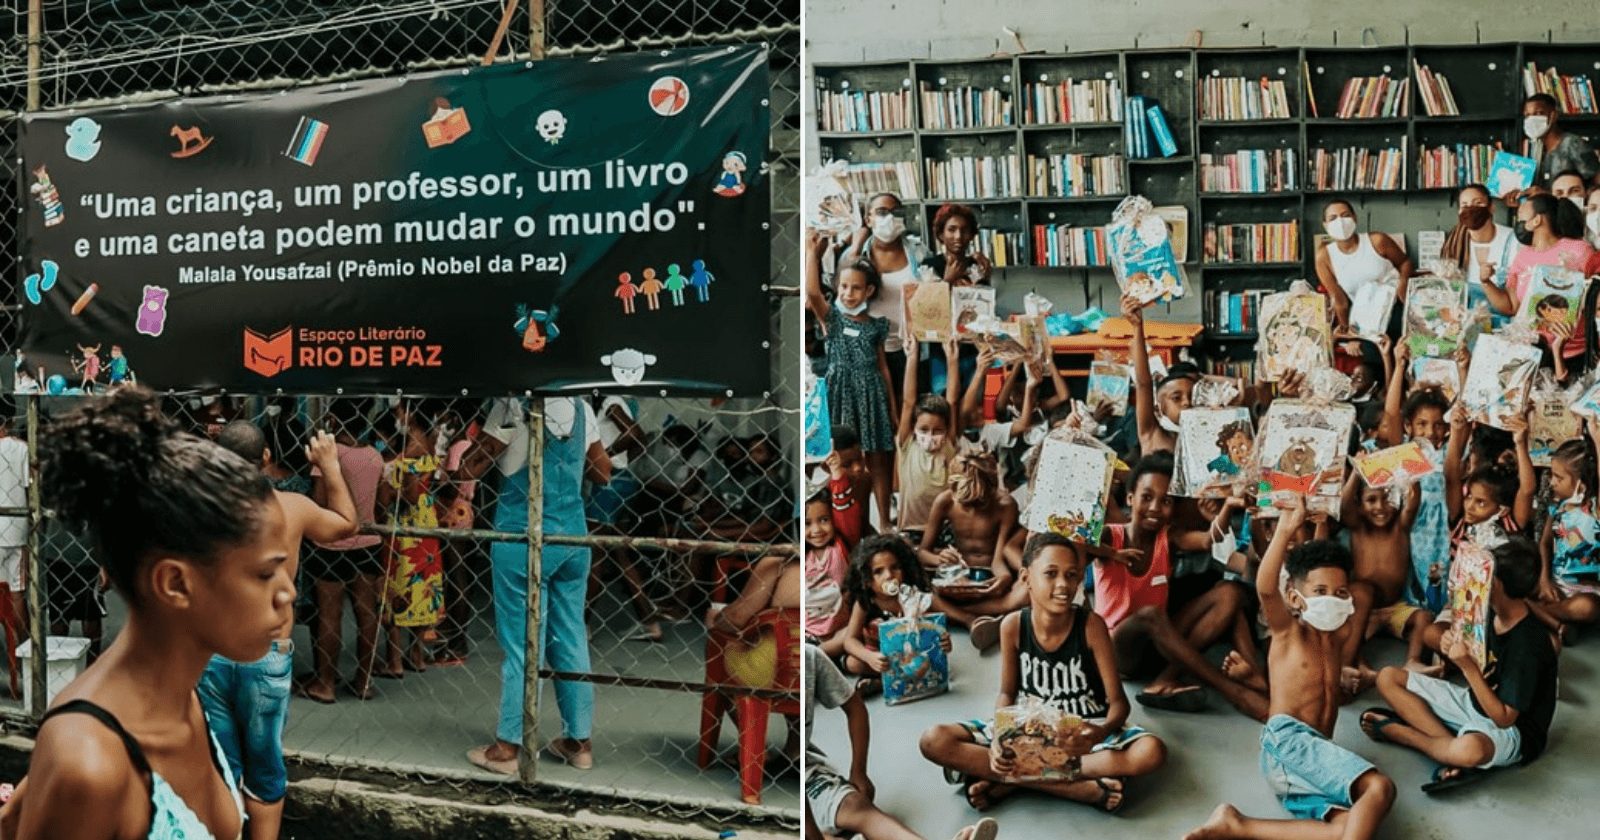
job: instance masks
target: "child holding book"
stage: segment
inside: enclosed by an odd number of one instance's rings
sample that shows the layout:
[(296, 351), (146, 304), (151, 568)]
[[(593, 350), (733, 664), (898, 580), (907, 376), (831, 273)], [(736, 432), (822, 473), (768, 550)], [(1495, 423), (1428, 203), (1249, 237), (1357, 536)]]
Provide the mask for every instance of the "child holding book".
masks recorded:
[[(876, 535), (863, 541), (852, 556), (847, 579), (847, 596), (852, 603), (848, 624), (840, 633), (839, 645), (844, 653), (844, 671), (864, 678), (857, 684), (860, 689), (870, 694), (882, 687), (877, 677), (889, 669), (889, 659), (880, 652), (878, 627), (883, 621), (904, 616), (898, 595), (906, 586), (924, 592), (933, 592), (929, 576), (920, 563), (915, 549), (896, 535)], [(948, 612), (948, 605), (935, 593), (932, 612)], [(945, 646), (948, 653), (949, 642), (946, 636)]]
[[(1563, 623), (1594, 623), (1600, 616), (1600, 522), (1591, 488), (1597, 488), (1595, 458), (1590, 440), (1570, 440), (1561, 445), (1553, 455), (1550, 470), (1550, 490), (1555, 502), (1545, 524), (1540, 544), (1543, 567), (1535, 608)], [(1592, 422), (1586, 424), (1592, 438), (1600, 441), (1600, 428)]]
[[(1281, 503), (1278, 526), (1257, 573), (1256, 588), (1271, 639), (1268, 658), (1269, 684), (1269, 716), (1261, 738), (1260, 765), (1270, 787), (1292, 819), (1288, 821), (1247, 817), (1227, 803), (1219, 805), (1207, 823), (1186, 835), (1185, 840), (1221, 840), (1225, 838), (1326, 838), (1330, 840), (1370, 840), (1395, 800), (1395, 784), (1363, 758), (1332, 742), (1338, 710), (1340, 653), (1349, 635), (1361, 632), (1348, 621), (1354, 610), (1349, 594), (1350, 554), (1341, 545), (1318, 539), (1287, 551), (1288, 542), (1306, 518), (1304, 497), (1295, 496)], [(1280, 570), (1288, 569), (1289, 589), (1280, 589)]]
[(868, 314), (867, 310), (880, 285), (876, 269), (868, 262), (858, 261), (840, 267), (835, 276), (835, 297), (831, 307), (823, 293), (821, 281), (822, 259), (828, 243), (823, 235), (813, 230), (807, 240), (806, 304), (821, 326), (828, 365), (826, 377), (831, 423), (850, 425), (856, 432), (869, 461), (879, 461), (874, 472), (874, 491), (881, 522), (889, 521), (891, 487), (887, 468), (895, 446), (892, 393), (884, 347), (889, 328), (888, 320)]
[[(903, 531), (915, 531), (914, 540), (920, 544), (922, 530), (926, 527), (935, 498), (948, 486), (950, 464), (956, 453), (954, 433), (958, 426), (955, 410), (960, 383), (956, 377), (948, 378), (945, 396), (918, 396), (917, 365), (907, 364), (904, 379), (900, 423), (896, 439), (895, 474), (900, 495), (898, 526)], [(957, 343), (952, 339), (944, 342), (945, 358), (953, 368), (958, 358)]]
[(1438, 387), (1423, 386), (1406, 395), (1405, 388), (1410, 355), (1407, 343), (1401, 342), (1395, 349), (1396, 360), (1390, 377), (1383, 416), (1377, 432), (1377, 446), (1388, 447), (1410, 440), (1427, 442), (1426, 451), (1436, 471), (1418, 481), (1419, 505), (1410, 529), (1410, 542), (1414, 587), (1411, 600), (1435, 613), (1444, 608), (1443, 599), (1427, 599), (1423, 585), (1428, 579), (1430, 568), (1448, 568), (1450, 556), (1450, 517), (1444, 476), (1445, 444), (1449, 429), (1447, 419), (1451, 402)]
[[(1343, 489), (1340, 520), (1349, 536), (1349, 546), (1353, 559), (1353, 588), (1359, 586), (1369, 590), (1372, 606), (1363, 636), (1369, 640), (1382, 628), (1408, 643), (1405, 669), (1424, 672), (1430, 668), (1423, 661), (1423, 631), (1433, 620), (1433, 614), (1421, 606), (1408, 602), (1404, 596), (1412, 590), (1412, 569), (1408, 561), (1410, 554), (1410, 533), (1420, 502), (1420, 489), (1413, 483), (1404, 493), (1402, 506), (1397, 508), (1388, 489), (1367, 487), (1358, 473), (1352, 472)], [(1369, 686), (1376, 673), (1363, 666), (1357, 693)]]
[[(983, 451), (957, 453), (950, 468), (950, 488), (937, 495), (921, 543), (919, 555), (923, 565), (934, 568), (957, 565), (965, 569), (988, 570), (988, 577), (975, 585), (953, 588), (943, 592), (948, 620), (971, 628), (973, 644), (983, 651), (998, 641), (998, 617), (1025, 605), (1027, 592), (1013, 587), (1014, 577), (1003, 552), (1018, 523), (1017, 505), (1001, 487), (995, 456)], [(953, 543), (940, 548), (940, 536), (948, 531)]]
[(1493, 548), (1494, 565), (1486, 639), (1487, 665), (1482, 667), (1458, 629), (1445, 633), (1444, 653), (1461, 671), (1467, 683), (1464, 687), (1429, 676), (1390, 667), (1379, 673), (1378, 688), (1393, 710), (1375, 706), (1361, 715), (1362, 730), (1375, 741), (1393, 743), (1422, 753), (1440, 764), (1423, 790), (1429, 794), (1475, 781), (1490, 769), (1531, 762), (1544, 751), (1556, 703), (1558, 651), (1546, 627), (1531, 615), (1526, 599), (1534, 593), (1540, 578), (1539, 550), (1526, 538), (1513, 538)]
[(1140, 453), (1175, 450), (1181, 412), (1190, 406), (1194, 384), (1198, 378), (1198, 371), (1174, 367), (1158, 385), (1153, 383), (1143, 320), (1143, 311), (1148, 304), (1140, 303), (1136, 298), (1125, 296), (1121, 299), (1121, 313), (1134, 329), (1130, 341), (1130, 354), (1134, 371), (1134, 409)]
[(970, 805), (981, 812), (1021, 787), (1092, 805), (1106, 812), (1116, 812), (1124, 803), (1124, 780), (1156, 771), (1165, 763), (1166, 748), (1159, 738), (1141, 728), (1125, 726), (1130, 707), (1121, 687), (1111, 636), (1100, 616), (1073, 603), (1086, 569), (1088, 549), (1066, 537), (1051, 533), (1031, 535), (1022, 556), (1031, 605), (1001, 620), (1001, 683), (995, 709), (1010, 707), (1029, 697), (1085, 721), (1080, 735), (1095, 746), (1082, 757), (1063, 757), (1070, 777), (1066, 780), (1007, 783), (1016, 766), (1011, 758), (990, 750), (994, 733), (992, 719), (936, 725), (922, 734), (921, 751), (928, 760), (946, 769), (947, 778), (960, 778)]

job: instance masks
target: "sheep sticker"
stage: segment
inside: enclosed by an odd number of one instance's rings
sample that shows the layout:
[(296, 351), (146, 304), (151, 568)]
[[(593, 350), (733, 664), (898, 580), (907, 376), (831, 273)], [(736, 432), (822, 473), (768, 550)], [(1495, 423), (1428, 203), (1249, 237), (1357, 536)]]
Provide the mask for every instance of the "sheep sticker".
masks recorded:
[(604, 356), (600, 359), (602, 364), (610, 367), (614, 380), (622, 386), (633, 386), (642, 382), (647, 367), (656, 363), (658, 357), (630, 348), (625, 348)]

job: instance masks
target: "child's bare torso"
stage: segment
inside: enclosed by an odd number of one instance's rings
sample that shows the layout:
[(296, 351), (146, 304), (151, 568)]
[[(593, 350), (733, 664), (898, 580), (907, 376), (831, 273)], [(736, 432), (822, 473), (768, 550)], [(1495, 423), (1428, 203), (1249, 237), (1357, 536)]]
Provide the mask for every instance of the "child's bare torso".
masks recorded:
[(1375, 607), (1387, 607), (1397, 602), (1403, 593), (1410, 568), (1409, 532), (1401, 527), (1397, 518), (1388, 527), (1379, 529), (1364, 525), (1350, 528), (1350, 547), (1354, 562), (1352, 579), (1372, 585), (1376, 591)]
[(954, 546), (961, 555), (965, 564), (970, 567), (989, 567), (993, 561), (1008, 506), (1014, 508), (1015, 504), (1008, 496), (1002, 495), (997, 502), (984, 508), (971, 508), (955, 502), (950, 507), (948, 518), (954, 537)]
[(1324, 633), (1304, 626), (1296, 619), (1294, 625), (1283, 631), (1273, 633), (1268, 655), (1269, 696), (1269, 715), (1284, 714), (1306, 723), (1331, 739), (1339, 706), (1340, 651), (1347, 633), (1352, 631), (1349, 623), (1334, 633)]

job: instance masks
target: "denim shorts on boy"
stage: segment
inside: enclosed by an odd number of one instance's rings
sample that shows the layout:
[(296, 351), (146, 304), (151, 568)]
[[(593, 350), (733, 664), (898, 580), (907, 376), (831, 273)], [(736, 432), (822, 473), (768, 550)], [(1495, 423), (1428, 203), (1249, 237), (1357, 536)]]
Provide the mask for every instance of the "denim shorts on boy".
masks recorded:
[[(1092, 748), (1090, 752), (1113, 751), (1122, 750), (1138, 739), (1153, 734), (1137, 726), (1128, 726), (1121, 730), (1110, 734), (1103, 740)], [(972, 719), (958, 723), (971, 734), (976, 744), (983, 747), (989, 747), (993, 742), (994, 732), (994, 720)]]
[(251, 799), (270, 804), (280, 801), (285, 797), (287, 780), (282, 747), (282, 736), (287, 715), (292, 679), (292, 642), (279, 639), (265, 657), (252, 663), (237, 663), (214, 655), (200, 681), (200, 695), (211, 729), (227, 758), (234, 775)]
[(823, 834), (830, 836), (842, 834), (836, 820), (845, 799), (858, 791), (847, 779), (824, 762), (808, 756), (803, 783), (808, 809)]
[(1375, 767), (1363, 758), (1337, 745), (1310, 726), (1288, 715), (1276, 714), (1267, 721), (1261, 735), (1260, 769), (1269, 786), (1284, 808), (1296, 819), (1325, 821), (1334, 810), (1349, 810), (1353, 802), (1351, 789), (1356, 780)]
[(1417, 673), (1409, 673), (1407, 677), (1407, 689), (1422, 699), (1453, 734), (1476, 733), (1488, 738), (1493, 744), (1494, 752), (1490, 759), (1478, 767), (1485, 769), (1514, 765), (1521, 760), (1521, 733), (1516, 727), (1499, 727), (1473, 705), (1470, 689), (1444, 680)]

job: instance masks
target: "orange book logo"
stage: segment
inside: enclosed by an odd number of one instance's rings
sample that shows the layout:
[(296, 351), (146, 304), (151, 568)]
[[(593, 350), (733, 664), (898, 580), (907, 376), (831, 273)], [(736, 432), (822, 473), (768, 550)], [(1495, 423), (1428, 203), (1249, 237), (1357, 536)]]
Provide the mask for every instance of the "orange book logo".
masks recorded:
[(269, 337), (266, 337), (249, 328), (244, 329), (243, 362), (245, 368), (264, 377), (274, 377), (292, 366), (293, 343), (292, 338), (292, 328), (286, 327)]

